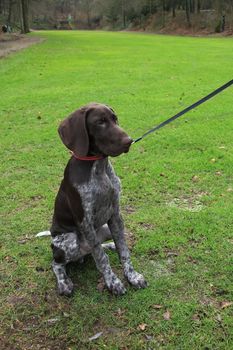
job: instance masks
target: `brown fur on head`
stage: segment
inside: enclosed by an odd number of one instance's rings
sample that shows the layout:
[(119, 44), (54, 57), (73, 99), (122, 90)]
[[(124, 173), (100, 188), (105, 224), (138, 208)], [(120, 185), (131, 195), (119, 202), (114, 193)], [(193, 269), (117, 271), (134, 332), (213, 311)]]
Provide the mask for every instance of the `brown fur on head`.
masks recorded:
[(90, 103), (74, 112), (63, 121), (60, 125), (58, 131), (61, 138), (66, 147), (72, 151), (78, 156), (82, 157), (87, 155), (100, 154), (107, 156), (117, 156), (124, 152), (128, 152), (130, 146), (133, 140), (119, 127), (117, 118), (113, 110), (109, 107), (105, 105), (97, 103)]

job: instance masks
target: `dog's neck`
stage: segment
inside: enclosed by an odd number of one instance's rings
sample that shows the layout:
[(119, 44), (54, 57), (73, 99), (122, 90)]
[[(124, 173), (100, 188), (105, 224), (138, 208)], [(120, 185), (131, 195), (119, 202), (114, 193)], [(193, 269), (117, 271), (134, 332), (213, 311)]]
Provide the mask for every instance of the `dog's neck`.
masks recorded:
[(83, 161), (92, 161), (101, 160), (107, 157), (104, 156), (102, 155), (95, 155), (83, 156), (79, 156), (77, 155), (73, 152), (71, 152), (72, 155), (75, 159)]

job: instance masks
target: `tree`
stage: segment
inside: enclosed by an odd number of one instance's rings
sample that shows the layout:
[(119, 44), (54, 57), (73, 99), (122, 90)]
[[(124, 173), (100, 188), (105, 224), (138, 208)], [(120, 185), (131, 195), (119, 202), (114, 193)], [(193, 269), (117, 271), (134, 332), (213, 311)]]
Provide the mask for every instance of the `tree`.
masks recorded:
[(190, 14), (191, 11), (190, 0), (185, 0), (185, 2), (186, 16), (187, 22), (189, 27), (191, 27)]
[(28, 33), (30, 32), (29, 23), (29, 0), (21, 0), (21, 6), (22, 22), (22, 33)]
[(172, 22), (168, 19), (172, 16), (174, 21), (181, 25), (180, 17), (190, 27), (193, 25), (195, 27), (205, 26), (214, 29), (218, 23), (222, 20), (225, 14), (226, 30), (232, 29), (233, 25), (233, 0), (38, 0), (0, 0), (0, 14), (2, 23), (8, 23), (14, 28), (21, 26), (23, 34), (29, 32), (29, 19), (34, 26), (39, 28), (42, 22), (42, 28), (52, 28), (56, 26), (57, 21), (66, 19), (71, 16), (73, 20), (73, 27), (86, 28), (94, 28), (104, 26), (108, 23), (108, 26), (117, 29), (130, 27), (143, 28), (149, 24), (150, 27), (158, 28), (165, 25), (166, 20), (166, 27)]

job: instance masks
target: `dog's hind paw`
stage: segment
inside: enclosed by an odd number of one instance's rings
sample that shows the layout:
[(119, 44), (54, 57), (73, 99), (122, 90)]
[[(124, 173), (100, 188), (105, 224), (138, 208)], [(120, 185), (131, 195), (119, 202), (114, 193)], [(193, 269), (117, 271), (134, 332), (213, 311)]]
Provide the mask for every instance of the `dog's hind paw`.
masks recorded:
[(58, 291), (59, 295), (71, 296), (74, 287), (72, 282), (70, 278), (67, 278), (58, 282)]

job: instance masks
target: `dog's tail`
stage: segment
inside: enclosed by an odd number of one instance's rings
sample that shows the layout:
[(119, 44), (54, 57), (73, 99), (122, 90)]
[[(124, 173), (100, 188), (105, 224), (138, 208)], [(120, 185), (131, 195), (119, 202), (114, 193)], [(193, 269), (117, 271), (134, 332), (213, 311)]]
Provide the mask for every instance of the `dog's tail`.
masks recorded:
[(43, 231), (38, 233), (37, 232), (36, 237), (48, 236), (51, 236), (51, 232), (49, 231)]

